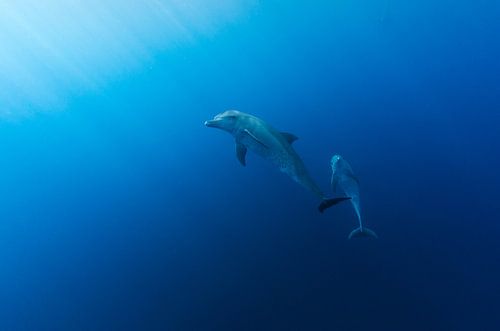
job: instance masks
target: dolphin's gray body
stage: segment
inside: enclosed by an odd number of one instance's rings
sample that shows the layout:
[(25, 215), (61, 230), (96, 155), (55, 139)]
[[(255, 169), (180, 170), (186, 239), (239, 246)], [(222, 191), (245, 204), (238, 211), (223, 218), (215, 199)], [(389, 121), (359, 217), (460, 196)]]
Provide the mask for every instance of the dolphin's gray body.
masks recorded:
[(351, 198), (351, 202), (357, 216), (359, 224), (359, 228), (355, 229), (350, 233), (349, 238), (367, 236), (376, 238), (377, 236), (373, 231), (363, 226), (361, 216), (359, 185), (358, 179), (356, 178), (350, 165), (341, 155), (334, 155), (331, 160), (332, 174), (331, 183), (334, 194), (337, 191), (342, 191)]
[(270, 161), (277, 166), (280, 170), (288, 175), (295, 181), (303, 186), (323, 200), (323, 204), (330, 206), (350, 198), (326, 199), (323, 193), (310, 176), (303, 162), (300, 157), (291, 145), (297, 138), (295, 135), (288, 133), (278, 131), (261, 119), (249, 114), (233, 110), (229, 110), (215, 116), (214, 119), (205, 122), (205, 126), (218, 128), (228, 132), (234, 137), (236, 145), (236, 154), (239, 161), (244, 167), (246, 164), (246, 157), (247, 149)]

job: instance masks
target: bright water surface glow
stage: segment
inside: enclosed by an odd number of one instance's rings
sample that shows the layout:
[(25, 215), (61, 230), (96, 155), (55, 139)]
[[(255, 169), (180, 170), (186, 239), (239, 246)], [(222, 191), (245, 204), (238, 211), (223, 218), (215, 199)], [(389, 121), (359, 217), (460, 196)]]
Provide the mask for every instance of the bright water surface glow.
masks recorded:
[(191, 0), (101, 1), (93, 0), (79, 1), (73, 0), (23, 1), (7, 0), (0, 3), (0, 118), (17, 117), (39, 111), (52, 111), (67, 108), (71, 98), (82, 94), (95, 93), (119, 78), (144, 69), (153, 67), (155, 54), (173, 47), (196, 42), (197, 38), (211, 36), (226, 23), (234, 19), (250, 5), (250, 1), (213, 0)]

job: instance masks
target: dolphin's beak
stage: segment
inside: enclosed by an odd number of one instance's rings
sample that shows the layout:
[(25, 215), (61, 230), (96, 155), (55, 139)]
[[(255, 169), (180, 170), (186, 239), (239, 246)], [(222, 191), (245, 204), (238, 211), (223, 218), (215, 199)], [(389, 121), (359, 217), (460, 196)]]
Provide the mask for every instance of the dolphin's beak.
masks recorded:
[(217, 127), (217, 125), (216, 125), (218, 121), (219, 120), (208, 120), (204, 122), (205, 126), (210, 127)]

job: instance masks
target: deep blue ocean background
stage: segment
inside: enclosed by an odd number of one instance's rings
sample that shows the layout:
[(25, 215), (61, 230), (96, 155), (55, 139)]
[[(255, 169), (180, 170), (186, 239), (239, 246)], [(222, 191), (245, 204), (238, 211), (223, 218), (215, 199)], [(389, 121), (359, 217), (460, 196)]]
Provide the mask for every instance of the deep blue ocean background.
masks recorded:
[[(500, 155), (500, 2), (492, 0), (460, 1), (180, 1), (60, 2), (3, 2), (0, 6), (0, 195), (0, 330), (500, 330)], [(249, 153), (245, 168), (236, 160), (233, 139), (226, 133), (204, 127), (204, 121), (229, 108), (258, 115), (278, 129), (296, 134), (300, 138), (294, 145), (323, 191), (330, 193), (330, 157), (337, 152), (349, 160), (360, 181), (364, 222), (379, 234), (379, 240), (347, 240), (357, 221), (349, 204), (338, 205), (320, 215), (316, 198), (265, 161)]]

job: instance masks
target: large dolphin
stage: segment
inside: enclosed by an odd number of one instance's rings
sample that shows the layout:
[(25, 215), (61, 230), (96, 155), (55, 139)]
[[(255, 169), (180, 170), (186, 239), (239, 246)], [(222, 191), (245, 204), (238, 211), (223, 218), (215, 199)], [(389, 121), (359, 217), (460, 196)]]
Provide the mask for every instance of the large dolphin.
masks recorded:
[(350, 239), (354, 237), (371, 237), (378, 238), (375, 232), (363, 226), (361, 216), (359, 185), (358, 179), (356, 178), (350, 165), (341, 155), (334, 155), (331, 160), (332, 173), (331, 182), (332, 188), (334, 193), (339, 190), (351, 197), (351, 201), (359, 222), (359, 227), (355, 229), (350, 233), (349, 238)]
[(281, 169), (280, 170), (288, 175), (294, 180), (309, 190), (322, 200), (322, 210), (342, 201), (350, 199), (349, 197), (343, 197), (331, 199), (326, 199), (324, 194), (311, 178), (303, 162), (291, 145), (297, 138), (295, 135), (284, 132), (279, 132), (261, 119), (246, 113), (234, 110), (229, 110), (215, 116), (214, 119), (205, 122), (206, 126), (220, 129), (228, 132), (235, 138), (237, 158), (242, 165), (246, 166), (246, 159), (247, 149), (270, 161)]

